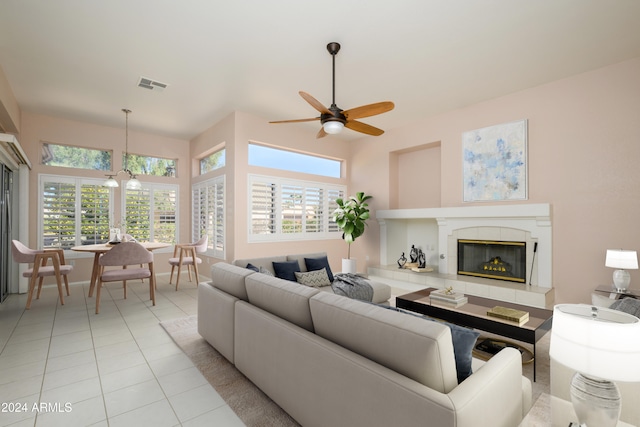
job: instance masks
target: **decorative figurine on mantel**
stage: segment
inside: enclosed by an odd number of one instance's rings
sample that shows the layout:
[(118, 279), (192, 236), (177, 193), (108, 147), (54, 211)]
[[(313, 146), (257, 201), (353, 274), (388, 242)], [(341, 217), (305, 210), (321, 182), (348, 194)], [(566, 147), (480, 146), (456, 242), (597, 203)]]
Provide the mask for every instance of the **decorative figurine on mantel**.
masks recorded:
[(403, 251), (401, 257), (397, 260), (398, 268), (404, 268), (407, 261), (407, 259), (404, 252)]
[(418, 261), (418, 251), (415, 247), (415, 245), (413, 245), (411, 246), (410, 255), (410, 262), (413, 263), (417, 263)]
[(426, 257), (424, 252), (420, 249), (418, 249), (418, 268), (426, 268)]

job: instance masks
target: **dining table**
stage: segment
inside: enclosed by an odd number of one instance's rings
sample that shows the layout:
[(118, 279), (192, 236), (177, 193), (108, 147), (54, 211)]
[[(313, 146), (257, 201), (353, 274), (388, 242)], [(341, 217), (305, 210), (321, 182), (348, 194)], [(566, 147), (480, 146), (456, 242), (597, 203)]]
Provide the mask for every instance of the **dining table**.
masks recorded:
[[(94, 255), (89, 293), (88, 297), (92, 297), (93, 295), (99, 272), (99, 259), (101, 255), (109, 251), (109, 250), (116, 245), (108, 243), (101, 244), (94, 244), (75, 246), (70, 249), (73, 251), (83, 253), (93, 253)], [(146, 249), (150, 251), (169, 247), (172, 244), (157, 242), (137, 242), (140, 244)]]

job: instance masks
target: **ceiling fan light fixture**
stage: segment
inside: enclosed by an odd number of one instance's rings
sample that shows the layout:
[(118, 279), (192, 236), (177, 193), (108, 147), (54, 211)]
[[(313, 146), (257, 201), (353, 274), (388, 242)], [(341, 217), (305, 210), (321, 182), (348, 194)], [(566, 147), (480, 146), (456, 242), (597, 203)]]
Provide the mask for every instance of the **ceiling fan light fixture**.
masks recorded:
[(323, 124), (323, 128), (326, 133), (329, 134), (336, 134), (340, 133), (343, 129), (345, 124), (340, 121), (331, 120), (333, 121), (328, 121)]

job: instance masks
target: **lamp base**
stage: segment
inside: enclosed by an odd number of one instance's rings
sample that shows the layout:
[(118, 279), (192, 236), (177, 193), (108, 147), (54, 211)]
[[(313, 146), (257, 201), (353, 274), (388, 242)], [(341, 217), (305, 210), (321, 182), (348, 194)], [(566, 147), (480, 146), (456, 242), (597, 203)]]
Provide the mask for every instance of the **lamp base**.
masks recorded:
[(615, 427), (618, 421), (621, 409), (621, 399), (619, 391), (615, 383), (610, 381), (591, 378), (577, 372), (573, 377), (570, 389), (571, 400), (579, 422), (578, 426), (597, 427)]
[(628, 271), (622, 269), (614, 270), (613, 277), (613, 282), (618, 292), (625, 291), (629, 287), (630, 281), (630, 275)]

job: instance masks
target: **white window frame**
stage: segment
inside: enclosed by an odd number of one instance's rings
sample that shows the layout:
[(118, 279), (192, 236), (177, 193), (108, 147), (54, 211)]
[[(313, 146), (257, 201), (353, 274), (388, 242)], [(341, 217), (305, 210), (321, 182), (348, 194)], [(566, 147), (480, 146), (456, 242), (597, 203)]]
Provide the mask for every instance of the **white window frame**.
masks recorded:
[[(212, 228), (210, 221), (205, 221), (205, 231), (208, 236), (208, 245), (205, 254), (220, 259), (225, 259), (226, 253), (226, 179), (225, 175), (220, 175), (192, 185), (192, 189), (191, 193), (192, 197), (191, 203), (192, 209), (192, 241), (197, 241), (201, 236), (200, 225), (203, 225), (199, 219), (201, 215), (208, 218), (212, 215), (217, 218), (220, 214), (222, 218), (220, 222), (216, 221)], [(210, 212), (211, 203), (209, 199), (212, 195), (215, 199), (214, 203), (213, 212)], [(203, 191), (205, 199), (204, 207), (200, 202), (202, 199), (200, 196)], [(220, 185), (222, 194), (219, 194)]]
[[(174, 190), (176, 193), (176, 204), (175, 221), (176, 225), (175, 230), (175, 242), (162, 242), (165, 243), (180, 243), (180, 187), (176, 184), (170, 184), (150, 183), (142, 182), (142, 188), (151, 190), (153, 192), (157, 190)], [(121, 201), (121, 212), (120, 219), (124, 222), (126, 215), (126, 180), (122, 182)], [(153, 215), (154, 211), (153, 206), (154, 202), (153, 193), (150, 197), (150, 201), (152, 208), (149, 213), (150, 217), (150, 222), (153, 223)], [(152, 227), (150, 231), (150, 240), (154, 242), (154, 231)], [(158, 252), (170, 252), (171, 248), (155, 251)]]
[[(346, 185), (332, 184), (324, 182), (316, 182), (253, 174), (248, 175), (248, 213), (247, 222), (248, 228), (247, 233), (249, 243), (260, 242), (338, 239), (342, 237), (342, 232), (332, 220), (333, 212), (336, 208), (335, 199), (339, 197), (344, 198), (347, 191)], [(321, 217), (321, 231), (310, 231), (306, 225), (305, 215), (301, 215), (302, 226), (300, 232), (283, 232), (283, 225), (284, 211), (283, 188), (301, 188), (302, 206), (307, 206), (306, 201), (307, 190), (321, 189), (323, 194), (322, 201), (323, 205)], [(275, 190), (273, 196), (273, 232), (264, 234), (254, 233), (253, 190), (254, 184), (259, 184), (273, 185)], [(330, 194), (338, 196), (331, 199)]]
[[(50, 174), (39, 174), (38, 179), (38, 211), (42, 213), (38, 218), (38, 239), (37, 248), (44, 248), (44, 201), (43, 194), (45, 182), (54, 182), (75, 185), (76, 189), (75, 208), (75, 212), (81, 212), (81, 188), (82, 185), (92, 185), (101, 186), (105, 180)], [(76, 214), (75, 223), (75, 246), (82, 246), (81, 235), (81, 216)], [(113, 190), (109, 190), (109, 195), (108, 210), (110, 223), (113, 218)]]

